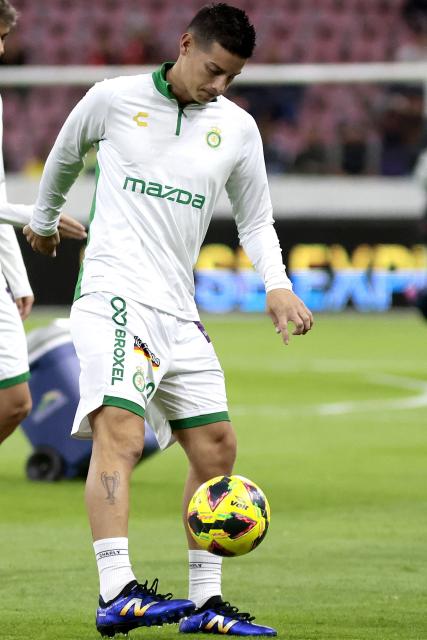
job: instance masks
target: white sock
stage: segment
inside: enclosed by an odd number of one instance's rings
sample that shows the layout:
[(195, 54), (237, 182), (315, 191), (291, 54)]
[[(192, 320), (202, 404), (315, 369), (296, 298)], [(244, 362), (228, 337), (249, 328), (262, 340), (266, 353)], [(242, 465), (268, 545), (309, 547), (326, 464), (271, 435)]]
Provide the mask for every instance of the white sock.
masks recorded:
[(108, 602), (116, 597), (129, 582), (136, 579), (131, 567), (128, 551), (128, 539), (123, 537), (98, 540), (93, 543), (98, 568), (100, 585), (100, 594), (104, 602)]
[(189, 550), (188, 554), (189, 560), (189, 599), (193, 601), (198, 609), (210, 598), (216, 595), (222, 596), (221, 582), (222, 557), (212, 554), (207, 551), (199, 550)]

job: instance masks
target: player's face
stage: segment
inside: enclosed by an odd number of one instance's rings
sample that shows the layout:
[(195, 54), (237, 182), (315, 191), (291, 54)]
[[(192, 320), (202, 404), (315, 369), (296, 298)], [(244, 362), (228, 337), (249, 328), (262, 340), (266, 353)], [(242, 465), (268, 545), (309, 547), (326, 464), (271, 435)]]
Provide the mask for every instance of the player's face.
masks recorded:
[[(235, 77), (241, 73), (246, 60), (229, 52), (216, 42), (212, 43), (207, 49), (200, 48), (195, 42), (191, 35), (186, 33), (180, 46), (184, 46), (184, 53), (181, 79), (191, 101), (204, 104), (209, 102), (221, 95), (225, 92)], [(189, 40), (184, 40), (187, 35)]]
[(5, 48), (5, 40), (10, 31), (10, 27), (6, 26), (4, 23), (0, 21), (0, 57), (4, 54)]

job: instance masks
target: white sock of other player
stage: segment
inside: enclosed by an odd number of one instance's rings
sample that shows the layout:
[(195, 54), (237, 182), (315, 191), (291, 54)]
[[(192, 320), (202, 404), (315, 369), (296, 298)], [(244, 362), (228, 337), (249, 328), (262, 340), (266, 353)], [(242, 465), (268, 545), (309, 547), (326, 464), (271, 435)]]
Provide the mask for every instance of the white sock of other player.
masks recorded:
[(93, 543), (98, 568), (100, 585), (100, 594), (104, 602), (108, 602), (116, 597), (128, 583), (136, 579), (131, 567), (128, 550), (128, 539), (123, 537), (117, 537), (98, 540)]
[(212, 554), (207, 551), (199, 550), (189, 550), (188, 554), (189, 560), (189, 599), (193, 601), (198, 609), (211, 597), (217, 595), (222, 596), (221, 583), (222, 557)]

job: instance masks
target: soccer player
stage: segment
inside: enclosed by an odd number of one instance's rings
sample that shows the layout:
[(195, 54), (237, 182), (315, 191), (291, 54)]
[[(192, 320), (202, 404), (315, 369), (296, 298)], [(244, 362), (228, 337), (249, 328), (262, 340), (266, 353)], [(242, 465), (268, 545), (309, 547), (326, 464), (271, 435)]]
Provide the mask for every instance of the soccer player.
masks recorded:
[[(29, 371), (26, 339), (22, 322), (30, 313), (34, 299), (14, 229), (9, 225), (22, 226), (28, 223), (32, 215), (33, 205), (10, 204), (7, 200), (2, 151), (2, 102), (0, 96), (0, 443), (5, 440), (28, 414), (31, 408), (31, 397), (28, 383)], [(4, 52), (5, 40), (12, 27), (16, 25), (17, 13), (7, 0), (0, 0), (0, 57)], [(60, 219), (59, 229), (62, 236), (83, 239), (86, 235), (84, 227), (72, 218), (62, 215)]]
[(116, 78), (96, 84), (76, 106), (65, 123), (46, 163), (33, 218), (23, 232), (34, 250), (52, 256), (58, 240), (55, 235), (58, 216), (68, 190), (82, 168), (84, 154), (95, 144), (98, 148), (98, 176), (86, 254), (78, 281), (71, 316), (72, 335), (81, 365), (81, 396), (72, 431), (78, 437), (93, 436), (93, 451), (86, 486), (86, 500), (100, 580), (100, 594), (96, 628), (107, 636), (139, 626), (180, 621), (181, 633), (205, 632), (255, 636), (277, 634), (274, 629), (253, 623), (254, 618), (222, 600), (221, 558), (196, 548), (189, 534), (189, 600), (175, 600), (157, 593), (157, 578), (151, 587), (136, 580), (128, 555), (129, 478), (143, 448), (145, 416), (154, 428), (163, 447), (169, 440), (171, 431), (186, 453), (189, 465), (183, 500), (184, 519), (191, 494), (210, 477), (231, 474), (236, 453), (236, 438), (229, 419), (223, 373), (210, 340), (200, 322), (194, 299), (193, 269), (219, 194), (225, 188), (231, 201), (241, 244), (265, 282), (268, 313), (286, 345), (289, 341), (288, 322), (294, 323), (294, 334), (304, 334), (312, 328), (312, 314), (291, 290), (274, 227), (261, 140), (254, 118), (222, 95), (253, 53), (256, 33), (243, 10), (221, 3), (200, 9), (181, 37), (177, 62), (164, 64), (152, 74)]

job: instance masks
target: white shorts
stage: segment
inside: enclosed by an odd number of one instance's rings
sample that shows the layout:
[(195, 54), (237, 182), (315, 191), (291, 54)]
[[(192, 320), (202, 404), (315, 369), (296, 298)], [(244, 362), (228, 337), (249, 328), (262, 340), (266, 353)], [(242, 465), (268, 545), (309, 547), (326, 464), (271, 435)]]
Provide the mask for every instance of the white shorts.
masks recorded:
[(83, 296), (74, 303), (71, 312), (71, 333), (81, 367), (80, 384), (80, 399), (71, 434), (79, 438), (92, 437), (87, 415), (102, 405), (124, 408), (146, 419), (155, 433), (162, 449), (168, 445), (175, 430), (189, 428), (229, 419), (223, 372), (211, 342), (201, 323), (184, 320), (128, 299), (104, 291)]
[[(0, 290), (0, 389), (10, 387), (28, 380), (30, 376), (29, 369), (26, 337), (21, 319), (16, 305), (7, 290), (3, 286)], [(0, 276), (0, 286), (4, 284), (4, 280)]]

